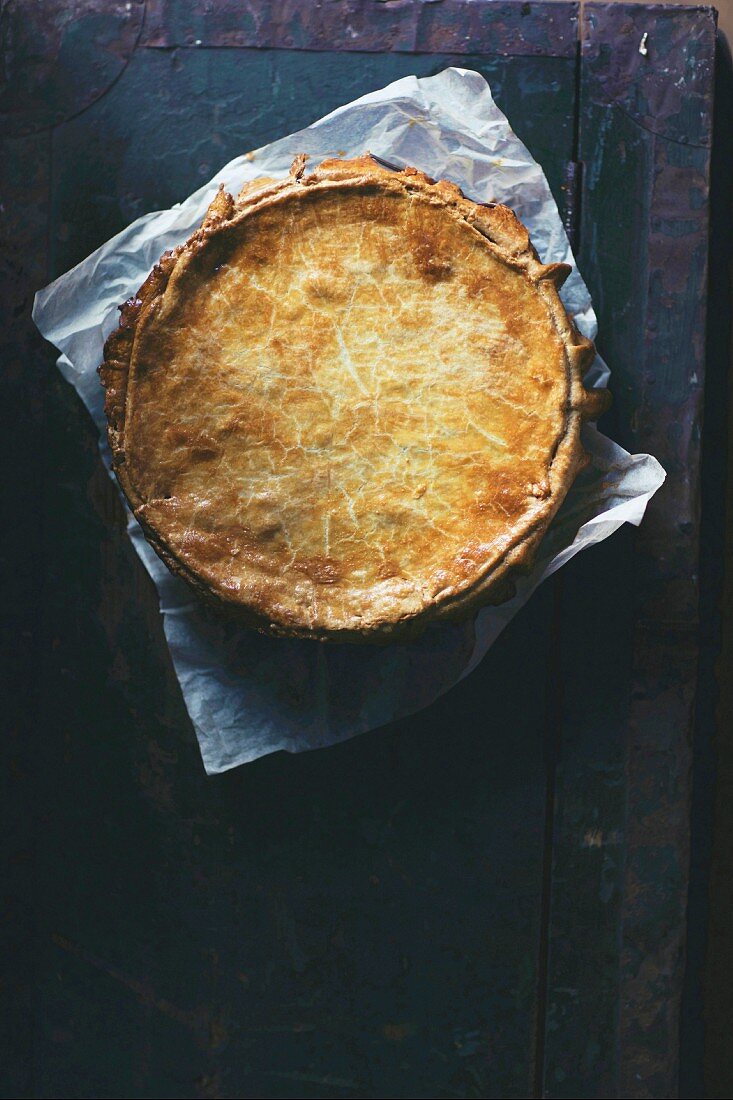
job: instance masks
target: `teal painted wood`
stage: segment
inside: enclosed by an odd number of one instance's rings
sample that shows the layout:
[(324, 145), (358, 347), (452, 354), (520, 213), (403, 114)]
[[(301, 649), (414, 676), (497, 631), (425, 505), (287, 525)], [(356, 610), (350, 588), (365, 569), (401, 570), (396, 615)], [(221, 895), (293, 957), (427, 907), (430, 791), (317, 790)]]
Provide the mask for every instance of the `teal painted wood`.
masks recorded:
[(44, 464), (42, 398), (48, 367), (47, 349), (28, 319), (35, 288), (48, 277), (45, 243), (48, 231), (50, 166), (48, 134), (35, 134), (4, 141), (0, 130), (0, 192), (3, 209), (3, 227), (0, 239), (0, 399), (2, 468), (10, 473), (0, 481), (0, 510), (5, 518), (0, 546), (0, 654), (0, 707), (3, 735), (0, 739), (0, 809), (2, 813), (2, 884), (0, 888), (0, 951), (3, 960), (0, 1005), (0, 1077), (8, 1095), (27, 1096), (31, 1080), (34, 997), (28, 969), (36, 944), (30, 913), (37, 880), (34, 858), (34, 774), (40, 724), (35, 699), (39, 657), (38, 623), (43, 610), (42, 507)]
[[(36, 1094), (227, 1095), (307, 1096), (527, 1096), (534, 1082), (546, 778), (543, 748), (550, 593), (541, 592), (471, 679), (413, 720), (325, 753), (269, 759), (214, 781), (205, 779), (166, 664), (147, 579), (127, 546), (113, 492), (98, 467), (93, 434), (60, 382), (49, 412), (54, 476), (47, 523), (61, 541), (49, 588), (58, 595), (50, 620), (60, 649), (48, 670), (47, 720), (59, 731), (49, 755), (44, 802), (56, 827), (39, 838), (39, 874), (46, 887), (38, 939), (39, 1027), (35, 1039)], [(110, 92), (84, 114), (54, 130), (53, 264), (62, 271), (139, 212), (181, 199), (233, 155), (303, 125), (341, 102), (408, 72), (433, 73), (451, 61), (449, 57), (229, 51), (139, 51)], [(572, 142), (574, 67), (569, 59), (461, 58), (483, 71), (522, 135), (546, 162), (558, 195)], [(527, 699), (527, 677), (538, 689)]]
[(478, 54), (500, 56), (540, 56), (573, 58), (577, 48), (578, 4), (564, 0), (528, 5), (522, 0), (313, 0), (278, 0), (277, 4), (261, 0), (219, 0), (214, 10), (193, 0), (148, 0), (142, 43), (154, 47), (249, 47), (276, 49), (421, 54)]
[[(688, 877), (692, 711), (697, 674), (700, 453), (705, 356), (709, 184), (715, 20), (712, 8), (658, 9), (615, 5), (587, 5), (581, 83), (579, 158), (584, 163), (579, 262), (593, 294), (600, 325), (599, 347), (613, 368), (614, 407), (607, 430), (632, 451), (651, 451), (669, 474), (637, 535), (627, 532), (572, 565), (564, 575), (565, 682), (562, 745), (556, 794), (545, 1094), (554, 1098), (597, 1096), (662, 1097), (677, 1095), (680, 993), (682, 984)], [(578, 595), (597, 570), (605, 577), (592, 606), (581, 607)]]
[[(26, 523), (19, 533), (15, 626), (34, 625), (30, 663), (41, 717), (26, 712), (10, 747), (15, 831), (8, 839), (15, 868), (6, 891), (22, 928), (11, 974), (17, 1005), (12, 1050), (26, 1053), (7, 1091), (26, 1095), (337, 1096), (673, 1096), (686, 866), (690, 702), (694, 683), (703, 281), (712, 18), (709, 11), (588, 5), (578, 156), (585, 162), (580, 259), (601, 313), (601, 344), (618, 374), (609, 430), (629, 446), (656, 451), (671, 471), (671, 489), (638, 537), (627, 531), (567, 567), (556, 594), (542, 589), (467, 683), (415, 719), (326, 752), (269, 760), (207, 782), (165, 653), (152, 590), (124, 535), (121, 510), (97, 457), (95, 437), (73, 394), (49, 369), (45, 429), (48, 476), (42, 533)], [(363, 53), (337, 27), (320, 55), (311, 40), (258, 42), (279, 49), (174, 49), (149, 20), (131, 51), (139, 4), (97, 23), (92, 45), (73, 50), (66, 12), (48, 40), (64, 61), (64, 122), (51, 130), (43, 80), (10, 101), (13, 133), (38, 131), (38, 138), (5, 142), (11, 217), (25, 269), (2, 305), (18, 311), (14, 331), (27, 334), (29, 294), (52, 271), (65, 269), (136, 215), (183, 197), (226, 160), (405, 72), (430, 73), (452, 62), (482, 70), (519, 133), (546, 168), (560, 204), (564, 165), (573, 155), (576, 5), (462, 2), (424, 5), (418, 21), (410, 3), (379, 5), (380, 22), (359, 24)], [(27, 396), (38, 403), (42, 380), (25, 335), (11, 345), (11, 361), (28, 363)], [(212, 45), (229, 45), (235, 0), (221, 6), (231, 24), (206, 21)], [(32, 590), (44, 545), (46, 602)], [(489, 43), (492, 56), (465, 53), (472, 34)], [(688, 60), (669, 85), (649, 78)], [(15, 454), (33, 453), (17, 421)], [(649, 72), (638, 52), (642, 29), (648, 33)], [(369, 0), (351, 0), (341, 11), (367, 12)], [(29, 878), (37, 891), (23, 927)], [(455, 37), (469, 14), (468, 39)], [(42, 632), (32, 618), (44, 606)]]

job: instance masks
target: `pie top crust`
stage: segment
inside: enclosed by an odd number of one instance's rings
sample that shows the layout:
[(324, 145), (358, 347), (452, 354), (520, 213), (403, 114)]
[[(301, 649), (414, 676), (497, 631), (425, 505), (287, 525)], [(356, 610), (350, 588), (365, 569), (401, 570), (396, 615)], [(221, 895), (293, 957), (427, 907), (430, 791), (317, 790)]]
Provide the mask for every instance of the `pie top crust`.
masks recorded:
[(369, 157), (326, 161), (307, 176), (300, 156), (286, 181), (259, 180), (234, 198), (220, 189), (200, 229), (183, 245), (162, 257), (136, 296), (121, 306), (121, 326), (108, 339), (101, 371), (115, 471), (129, 503), (152, 545), (171, 569), (236, 617), (269, 633), (339, 641), (384, 641), (417, 633), (431, 620), (465, 616), (482, 604), (501, 602), (513, 593), (513, 574), (530, 566), (539, 541), (586, 458), (580, 442), (581, 421), (602, 411), (605, 395), (585, 390), (581, 379), (595, 352), (570, 322), (557, 293), (570, 268), (540, 263), (523, 226), (506, 206), (469, 202), (454, 184), (434, 181), (414, 169), (390, 171)]

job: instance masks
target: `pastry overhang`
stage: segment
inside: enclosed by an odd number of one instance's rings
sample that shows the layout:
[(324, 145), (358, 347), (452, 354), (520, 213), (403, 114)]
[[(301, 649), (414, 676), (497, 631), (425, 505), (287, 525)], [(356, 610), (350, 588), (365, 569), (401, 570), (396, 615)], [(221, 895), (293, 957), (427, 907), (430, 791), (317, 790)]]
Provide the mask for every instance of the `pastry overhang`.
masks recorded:
[(148, 540), (171, 569), (222, 610), (269, 633), (339, 641), (383, 641), (417, 634), (431, 620), (461, 617), (511, 596), (516, 572), (530, 568), (538, 544), (586, 458), (580, 442), (581, 421), (600, 412), (605, 397), (584, 387), (581, 379), (595, 352), (568, 318), (557, 292), (569, 268), (540, 263), (520, 222), (505, 206), (473, 203), (448, 181), (435, 182), (416, 170), (390, 171), (368, 157), (326, 161), (308, 175), (301, 156), (286, 180), (250, 183), (235, 199), (220, 189), (200, 229), (181, 247), (163, 256), (135, 297), (122, 306), (120, 328), (107, 340), (101, 372), (115, 471)]

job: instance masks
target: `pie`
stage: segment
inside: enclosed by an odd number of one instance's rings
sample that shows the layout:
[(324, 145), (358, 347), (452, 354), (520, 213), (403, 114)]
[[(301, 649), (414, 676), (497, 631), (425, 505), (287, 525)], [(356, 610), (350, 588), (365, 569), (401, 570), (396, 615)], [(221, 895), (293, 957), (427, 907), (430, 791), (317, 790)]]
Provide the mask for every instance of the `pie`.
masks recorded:
[(268, 633), (332, 641), (385, 641), (417, 635), (429, 621), (466, 617), (482, 605), (510, 598), (517, 574), (530, 568), (540, 540), (586, 459), (580, 440), (581, 422), (603, 410), (606, 395), (584, 389), (582, 377), (595, 351), (569, 320), (557, 293), (570, 268), (540, 262), (521, 223), (507, 206), (472, 202), (450, 181), (434, 181), (415, 169), (390, 170), (371, 157), (325, 161), (308, 175), (301, 155), (285, 180), (250, 183), (235, 199), (220, 188), (201, 226), (185, 244), (163, 256), (136, 295), (121, 306), (121, 326), (107, 339), (102, 374), (114, 469), (145, 536), (168, 566), (221, 609)]

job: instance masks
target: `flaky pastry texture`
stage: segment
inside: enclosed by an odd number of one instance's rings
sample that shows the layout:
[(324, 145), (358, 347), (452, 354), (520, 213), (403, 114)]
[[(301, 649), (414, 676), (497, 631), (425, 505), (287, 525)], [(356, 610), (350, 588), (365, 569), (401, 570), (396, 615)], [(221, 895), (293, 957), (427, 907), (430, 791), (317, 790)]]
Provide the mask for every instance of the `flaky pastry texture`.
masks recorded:
[(220, 189), (201, 226), (185, 244), (163, 256), (137, 294), (121, 307), (120, 327), (107, 339), (101, 373), (115, 474), (148, 539), (165, 563), (218, 608), (267, 633), (332, 641), (385, 641), (417, 635), (430, 621), (458, 618), (512, 596), (516, 573), (529, 568), (541, 539), (586, 458), (580, 440), (581, 421), (601, 412), (606, 395), (584, 389), (582, 377), (595, 352), (569, 319), (557, 293), (570, 268), (540, 263), (524, 227), (506, 206), (471, 202), (451, 182), (435, 181), (414, 169), (390, 170), (370, 157), (326, 161), (308, 175), (301, 155), (284, 181), (258, 180), (234, 198)]

